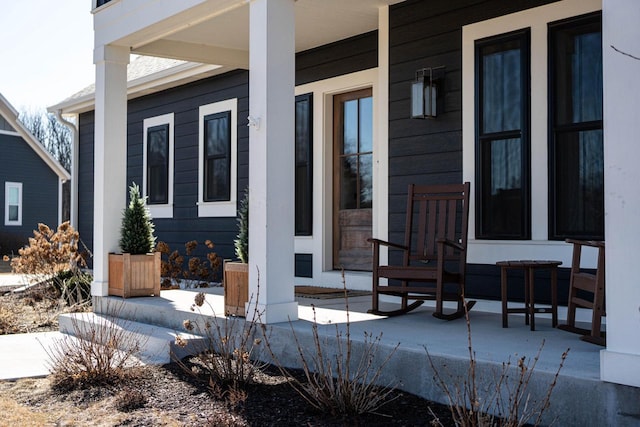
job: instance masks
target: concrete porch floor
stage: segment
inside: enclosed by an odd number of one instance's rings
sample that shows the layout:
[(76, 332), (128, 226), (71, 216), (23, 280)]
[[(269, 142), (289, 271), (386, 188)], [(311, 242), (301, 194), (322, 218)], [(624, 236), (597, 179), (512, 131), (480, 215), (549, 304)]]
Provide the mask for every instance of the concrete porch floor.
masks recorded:
[[(544, 396), (559, 366), (563, 351), (570, 350), (553, 393), (551, 408), (547, 411), (544, 423), (565, 426), (627, 426), (640, 425), (640, 389), (600, 382), (600, 347), (581, 341), (578, 336), (551, 327), (551, 319), (543, 316), (536, 316), (536, 331), (531, 332), (522, 315), (510, 315), (508, 328), (503, 328), (500, 314), (482, 311), (480, 302), (470, 313), (472, 343), (476, 356), (480, 386), (490, 389), (504, 362), (511, 360), (512, 367), (522, 355), (531, 361), (536, 355), (544, 339), (544, 345), (528, 388), (536, 400)], [(447, 399), (433, 379), (434, 366), (443, 377), (456, 381), (466, 376), (469, 367), (468, 334), (465, 320), (444, 321), (432, 317), (432, 308), (424, 306), (406, 315), (390, 318), (365, 313), (371, 304), (371, 296), (349, 298), (349, 319), (355, 355), (364, 349), (364, 332), (377, 336), (382, 333), (379, 357), (387, 355), (396, 344), (400, 346), (387, 365), (381, 378), (382, 384), (394, 383), (404, 390), (444, 404)], [(299, 303), (299, 321), (269, 325), (270, 342), (282, 364), (289, 367), (300, 367), (292, 331), (304, 348), (311, 348), (313, 342), (311, 323), (314, 319), (313, 304), (319, 333), (330, 344), (336, 340), (336, 324), (343, 332), (347, 318), (344, 299), (296, 298)], [(120, 311), (121, 316), (139, 322), (157, 325), (183, 332), (182, 320), (198, 318), (190, 309), (196, 291), (172, 290), (161, 292), (161, 296), (126, 299)], [(204, 289), (211, 309), (203, 314), (223, 314), (222, 288)], [(109, 297), (100, 299), (102, 303), (116, 304), (121, 298)], [(428, 360), (425, 347), (433, 359), (433, 366)], [(97, 303), (95, 311), (101, 310)], [(558, 319), (563, 323), (562, 313)]]

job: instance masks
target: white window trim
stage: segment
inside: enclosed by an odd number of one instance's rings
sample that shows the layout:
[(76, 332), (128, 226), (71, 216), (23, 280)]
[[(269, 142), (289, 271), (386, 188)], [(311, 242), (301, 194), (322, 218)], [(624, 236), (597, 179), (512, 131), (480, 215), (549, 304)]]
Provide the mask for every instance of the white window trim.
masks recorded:
[[(4, 226), (21, 226), (22, 224), (23, 195), (23, 184), (15, 182), (5, 182), (5, 217)], [(9, 220), (9, 190), (12, 188), (18, 188), (18, 221), (13, 221)]]
[(148, 118), (143, 121), (143, 178), (142, 191), (144, 195), (147, 195), (147, 130), (152, 127), (169, 124), (168, 136), (169, 142), (168, 175), (168, 204), (146, 204), (153, 219), (154, 218), (173, 218), (174, 166), (174, 113), (170, 113), (164, 115)]
[[(237, 102), (237, 98), (227, 100), (201, 106), (199, 109), (199, 132), (198, 183), (198, 217), (235, 217), (237, 208)], [(228, 111), (231, 113), (231, 133), (230, 137), (231, 141), (230, 154), (231, 158), (230, 175), (230, 201), (205, 202), (203, 197), (204, 189), (204, 117), (209, 115)]]
[[(538, 7), (472, 24), (463, 27), (462, 50), (462, 93), (468, 96), (463, 96), (463, 181), (470, 181), (472, 186), (471, 195), (475, 194), (475, 101), (475, 41), (481, 39), (527, 28), (531, 30), (531, 116), (530, 126), (531, 150), (530, 154), (531, 170), (531, 241), (493, 240), (475, 240), (475, 199), (471, 196), (469, 218), (469, 246), (468, 261), (472, 263), (490, 264), (503, 259), (561, 259), (565, 265), (571, 265), (571, 254), (569, 245), (563, 242), (548, 241), (548, 123), (547, 119), (548, 103), (547, 91), (548, 66), (548, 23), (601, 10), (602, 6), (601, 0), (565, 0), (555, 3)], [(595, 264), (595, 258), (587, 262)]]
[[(342, 280), (341, 272), (333, 269), (332, 259), (333, 225), (332, 221), (333, 215), (333, 96), (342, 93), (371, 88), (373, 100), (374, 123), (387, 122), (381, 115), (387, 113), (386, 108), (379, 105), (382, 88), (379, 82), (379, 68), (374, 68), (301, 85), (295, 88), (295, 95), (313, 93), (313, 195), (314, 217), (311, 236), (294, 236), (295, 253), (313, 253), (313, 279), (296, 277), (296, 284), (309, 284), (320, 282), (330, 285), (339, 286)], [(381, 132), (380, 127), (374, 125), (373, 134), (373, 179), (374, 203), (372, 225), (373, 236), (385, 239), (387, 235), (388, 189), (388, 138), (380, 138)], [(349, 285), (355, 289), (369, 289), (371, 285), (371, 273), (345, 271)]]

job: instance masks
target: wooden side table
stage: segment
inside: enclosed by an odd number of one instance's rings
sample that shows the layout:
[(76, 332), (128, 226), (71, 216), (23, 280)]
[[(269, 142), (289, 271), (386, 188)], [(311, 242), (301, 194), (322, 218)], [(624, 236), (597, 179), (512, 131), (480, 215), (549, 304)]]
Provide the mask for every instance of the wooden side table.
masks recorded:
[[(556, 327), (558, 322), (557, 317), (557, 267), (563, 263), (561, 261), (543, 260), (516, 260), (512, 261), (500, 261), (495, 264), (501, 268), (501, 284), (502, 318), (503, 328), (508, 327), (508, 313), (525, 313), (525, 324), (530, 325), (531, 332), (535, 330), (535, 313), (552, 313), (552, 326)], [(508, 308), (507, 299), (507, 273), (509, 269), (514, 269), (523, 270), (524, 274), (525, 288), (525, 308)], [(551, 298), (552, 304), (551, 308), (535, 308), (534, 280), (536, 270), (545, 269), (550, 270), (551, 276)]]

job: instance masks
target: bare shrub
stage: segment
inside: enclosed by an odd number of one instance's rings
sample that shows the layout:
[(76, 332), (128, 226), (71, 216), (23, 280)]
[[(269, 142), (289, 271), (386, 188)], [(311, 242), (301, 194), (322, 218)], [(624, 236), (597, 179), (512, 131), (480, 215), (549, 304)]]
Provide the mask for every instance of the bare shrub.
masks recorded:
[(14, 258), (11, 263), (14, 272), (20, 274), (31, 274), (49, 277), (77, 266), (84, 266), (84, 261), (78, 250), (79, 235), (68, 221), (59, 225), (55, 232), (45, 224), (39, 223), (38, 230), (33, 231), (34, 237), (29, 238), (29, 245), (19, 250), (19, 256)]
[[(180, 360), (175, 360), (184, 370), (190, 373), (195, 369), (204, 371), (209, 377), (209, 389), (212, 395), (218, 396), (227, 394), (234, 401), (242, 401), (246, 400), (246, 395), (241, 393), (245, 386), (254, 382), (256, 373), (265, 365), (259, 361), (262, 340), (257, 333), (257, 314), (250, 320), (235, 316), (217, 317), (212, 306), (206, 299), (204, 293), (198, 293), (195, 297), (191, 309), (199, 314), (199, 319), (195, 321), (185, 320), (183, 325), (186, 330), (204, 338), (202, 342), (197, 349), (197, 354), (192, 360), (196, 366), (190, 367)], [(188, 341), (179, 335), (176, 340), (177, 346), (186, 346)]]
[(93, 277), (89, 274), (84, 273), (79, 269), (86, 266), (83, 254), (77, 249), (80, 241), (78, 232), (67, 221), (59, 225), (55, 231), (44, 224), (38, 224), (38, 229), (33, 231), (35, 237), (29, 238), (29, 245), (19, 250), (19, 255), (11, 261), (12, 270), (18, 274), (32, 275), (32, 281), (50, 287), (52, 292), (44, 291), (41, 295), (59, 303), (61, 312), (63, 305), (71, 306), (73, 311), (78, 311), (90, 305), (90, 285)]
[(147, 397), (144, 391), (139, 390), (131, 387), (126, 387), (117, 393), (114, 400), (114, 405), (118, 411), (124, 412), (128, 412), (144, 407), (148, 401)]
[[(373, 413), (391, 400), (391, 395), (397, 384), (379, 385), (382, 373), (399, 346), (398, 342), (385, 358), (380, 357), (380, 345), (382, 333), (376, 336), (365, 331), (362, 352), (356, 357), (350, 328), (348, 296), (343, 272), (343, 282), (347, 321), (343, 332), (336, 324), (335, 338), (330, 339), (321, 337), (316, 319), (316, 310), (313, 306), (313, 322), (312, 326), (313, 344), (312, 348), (306, 348), (300, 341), (291, 323), (291, 331), (295, 342), (300, 363), (304, 373), (305, 381), (292, 377), (290, 384), (312, 407), (322, 412), (328, 412), (335, 416)], [(278, 360), (271, 347), (268, 339), (265, 339), (268, 350), (283, 374), (288, 375), (287, 371)]]
[(193, 240), (185, 243), (185, 252), (186, 256), (181, 254), (178, 250), (171, 250), (167, 243), (160, 241), (156, 247), (156, 251), (161, 252), (162, 256), (161, 266), (162, 286), (168, 288), (175, 286), (180, 286), (183, 282), (186, 287), (208, 287), (210, 282), (214, 282), (221, 263), (220, 259), (213, 250), (215, 246), (209, 239), (204, 242), (205, 249), (204, 260), (195, 254), (199, 244), (197, 241)]
[[(544, 345), (544, 339), (533, 359), (527, 359), (525, 355), (518, 358), (515, 367), (510, 357), (483, 387), (479, 386), (481, 378), (477, 370), (477, 359), (472, 345), (470, 317), (465, 303), (465, 315), (467, 326), (469, 365), (466, 377), (455, 376), (446, 372), (441, 373), (427, 350), (427, 356), (437, 384), (442, 390), (447, 399), (451, 414), (456, 426), (469, 427), (499, 426), (506, 427), (518, 427), (528, 425), (539, 426), (542, 422), (542, 417), (551, 404), (551, 395), (569, 351), (563, 352), (558, 368), (542, 399), (536, 400), (529, 391), (530, 382)], [(444, 427), (436, 417), (435, 424)]]
[(130, 368), (138, 364), (137, 358), (144, 344), (136, 330), (131, 327), (130, 322), (119, 320), (118, 325), (109, 319), (117, 318), (122, 306), (107, 305), (104, 315), (93, 317), (83, 322), (76, 317), (72, 317), (72, 324), (73, 336), (66, 335), (61, 339), (56, 341), (51, 348), (45, 348), (50, 360), (51, 382), (53, 388), (63, 391), (86, 388), (97, 385), (114, 385), (122, 383), (136, 375), (136, 371)]

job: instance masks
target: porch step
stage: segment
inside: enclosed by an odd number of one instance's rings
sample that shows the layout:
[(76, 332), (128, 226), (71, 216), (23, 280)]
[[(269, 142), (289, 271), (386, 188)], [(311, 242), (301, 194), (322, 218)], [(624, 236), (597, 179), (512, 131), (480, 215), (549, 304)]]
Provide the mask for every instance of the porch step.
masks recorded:
[(203, 346), (203, 337), (196, 335), (184, 333), (179, 334), (188, 344), (184, 347), (177, 346), (175, 342), (177, 334), (175, 330), (167, 328), (96, 313), (68, 313), (59, 316), (59, 326), (60, 332), (73, 336), (81, 335), (94, 337), (111, 328), (128, 331), (124, 340), (124, 345), (134, 340), (140, 344), (141, 350), (138, 357), (143, 364), (165, 364), (170, 362), (173, 356), (180, 358), (193, 354)]
[(94, 298), (93, 309), (95, 313), (110, 314), (122, 319), (167, 328), (173, 331), (186, 332), (183, 325), (185, 320), (195, 321), (202, 319), (202, 315), (214, 315), (223, 316), (224, 311), (223, 288), (208, 288), (203, 290), (205, 297), (205, 304), (191, 311), (195, 296), (200, 292), (188, 290), (163, 290), (160, 297), (140, 297), (123, 299), (119, 297), (102, 297)]

